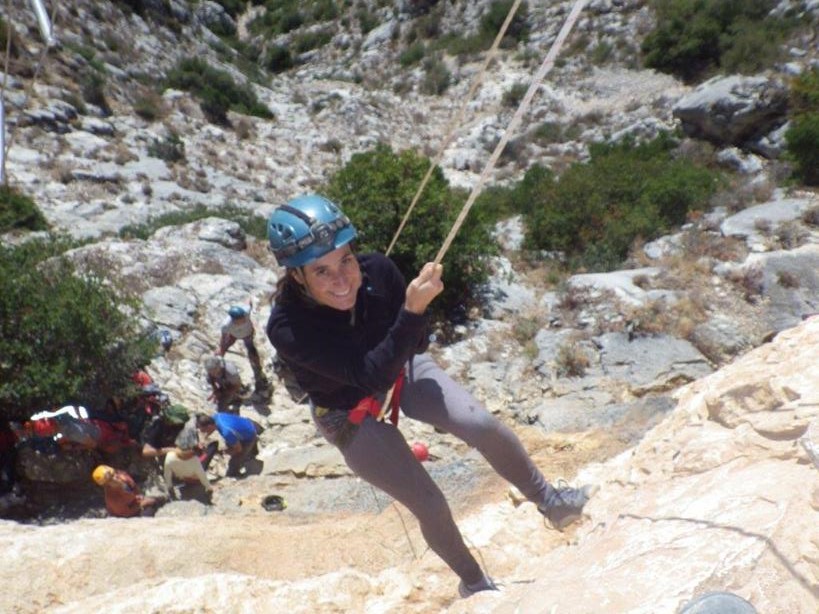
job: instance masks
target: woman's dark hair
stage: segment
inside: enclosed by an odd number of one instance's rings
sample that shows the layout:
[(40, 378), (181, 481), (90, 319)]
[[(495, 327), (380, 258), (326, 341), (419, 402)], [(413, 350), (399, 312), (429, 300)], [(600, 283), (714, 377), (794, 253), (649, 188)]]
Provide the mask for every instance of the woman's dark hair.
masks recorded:
[(287, 269), (286, 273), (278, 281), (272, 299), (274, 303), (281, 305), (291, 304), (299, 300), (303, 300), (305, 295), (303, 287), (298, 283), (293, 274), (293, 269)]

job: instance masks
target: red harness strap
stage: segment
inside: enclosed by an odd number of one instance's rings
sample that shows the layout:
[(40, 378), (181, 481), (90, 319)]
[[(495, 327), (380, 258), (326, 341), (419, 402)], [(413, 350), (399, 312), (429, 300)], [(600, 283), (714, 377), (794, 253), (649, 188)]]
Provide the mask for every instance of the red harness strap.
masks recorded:
[[(348, 420), (352, 423), (357, 425), (361, 423), (368, 414), (377, 419), (381, 412), (381, 405), (377, 399), (373, 396), (363, 397), (353, 409), (348, 412)], [(404, 371), (403, 367), (393, 385), (393, 389), (392, 396), (390, 400), (390, 420), (393, 425), (397, 426), (399, 415), (400, 394), (404, 381)]]

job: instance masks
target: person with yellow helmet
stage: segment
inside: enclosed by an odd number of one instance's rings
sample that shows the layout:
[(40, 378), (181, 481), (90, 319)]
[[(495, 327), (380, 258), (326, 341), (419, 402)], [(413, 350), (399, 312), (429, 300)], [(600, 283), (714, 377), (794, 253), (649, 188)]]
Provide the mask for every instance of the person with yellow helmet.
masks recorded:
[(110, 515), (118, 517), (132, 517), (142, 515), (151, 515), (162, 502), (159, 498), (146, 496), (142, 494), (138, 486), (130, 475), (125, 471), (117, 470), (107, 465), (99, 465), (92, 471), (92, 478), (95, 483), (103, 488), (106, 508)]

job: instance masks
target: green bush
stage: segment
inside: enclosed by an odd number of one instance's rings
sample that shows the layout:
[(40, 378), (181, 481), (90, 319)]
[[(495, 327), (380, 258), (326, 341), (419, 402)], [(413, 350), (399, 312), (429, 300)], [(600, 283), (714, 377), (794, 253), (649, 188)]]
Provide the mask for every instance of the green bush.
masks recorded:
[(87, 103), (97, 106), (107, 115), (111, 114), (111, 110), (106, 98), (105, 93), (107, 87), (105, 74), (91, 68), (86, 67), (79, 73), (82, 96)]
[(368, 33), (378, 26), (378, 20), (377, 16), (364, 6), (357, 8), (355, 16), (363, 35)]
[(768, 15), (778, 2), (774, 0), (653, 0), (651, 4), (656, 13), (657, 21), (654, 30), (647, 35), (642, 46), (646, 66), (675, 75), (690, 82), (701, 78), (716, 70), (754, 72), (776, 59), (780, 52), (780, 44), (791, 23)]
[(218, 217), (238, 223), (245, 233), (258, 239), (267, 239), (267, 222), (266, 218), (242, 208), (228, 204), (215, 208), (208, 208), (201, 204), (189, 210), (171, 212), (150, 218), (146, 223), (134, 225), (128, 225), (121, 228), (118, 234), (121, 238), (128, 239), (133, 238), (147, 240), (157, 229), (168, 226), (178, 226), (200, 220), (209, 217)]
[(244, 10), (246, 2), (243, 0), (216, 0), (218, 4), (220, 4), (231, 17), (235, 18), (241, 14)]
[(807, 113), (816, 112), (819, 108), (819, 68), (815, 68), (810, 71), (806, 72), (795, 78), (791, 84), (789, 93), (791, 114), (796, 115)]
[(237, 85), (229, 73), (210, 66), (203, 58), (183, 58), (167, 75), (165, 86), (188, 91), (199, 98), (202, 110), (211, 122), (223, 124), (227, 124), (227, 111), (232, 110), (239, 113), (265, 118), (273, 118), (272, 114), (266, 106), (259, 102), (253, 89), (249, 84)]
[(790, 91), (790, 108), (791, 122), (785, 135), (787, 157), (794, 162), (794, 176), (800, 181), (807, 185), (819, 185), (819, 68), (815, 68), (792, 80)]
[(153, 138), (147, 149), (148, 156), (161, 159), (169, 163), (173, 163), (185, 160), (185, 144), (176, 133), (172, 132), (163, 139)]
[(293, 37), (292, 45), (296, 53), (303, 53), (315, 49), (320, 48), (329, 43), (332, 38), (332, 34), (328, 31), (321, 30), (301, 33)]
[[(405, 214), (430, 163), (428, 159), (411, 151), (396, 153), (383, 144), (370, 151), (353, 155), (345, 167), (332, 176), (325, 193), (343, 208), (359, 231), (359, 247), (361, 251), (385, 251)], [(436, 168), (390, 255), (408, 281), (415, 277), (424, 263), (433, 260), (441, 247), (465, 201), (467, 195), (451, 188), (440, 169)], [(490, 224), (478, 208), (473, 207), (443, 260), (445, 292), (432, 304), (438, 315), (452, 315), (476, 302), (475, 287), (487, 279), (486, 256), (496, 253), (496, 245), (490, 236)]]
[(339, 8), (334, 0), (267, 0), (263, 2), (254, 1), (253, 4), (261, 4), (265, 5), (265, 11), (251, 22), (249, 26), (251, 33), (272, 36), (288, 33), (301, 27), (322, 22), (334, 21), (340, 16)]
[[(493, 0), (488, 10), (481, 18), (479, 25), (480, 39), (490, 41), (486, 48), (490, 47), (505, 21), (512, 6), (514, 0)], [(528, 2), (522, 2), (518, 8), (501, 42), (501, 46), (507, 48), (513, 47), (519, 42), (526, 42), (530, 30), (527, 19), (528, 11)]]
[(287, 33), (300, 27), (304, 24), (305, 18), (299, 9), (300, 0), (286, 0), (277, 2), (265, 2), (265, 10), (263, 14), (253, 20), (250, 24), (250, 31), (254, 34), (265, 34), (274, 35)]
[(423, 43), (418, 42), (413, 44), (408, 47), (400, 54), (398, 59), (401, 66), (406, 67), (416, 64), (421, 61), (424, 57), (426, 49)]
[[(456, 32), (451, 32), (438, 38), (433, 45), (436, 50), (445, 50), (452, 55), (467, 55), (479, 53), (490, 48), (508, 14), (513, 2), (509, 0), (494, 0), (482, 17), (479, 24), (478, 32), (474, 35), (466, 36)], [(528, 22), (528, 6), (527, 2), (522, 2), (517, 11), (501, 43), (502, 48), (512, 48), (519, 42), (525, 42), (528, 38), (529, 29)]]
[(167, 114), (167, 110), (164, 101), (160, 95), (154, 91), (149, 91), (139, 96), (135, 101), (133, 105), (134, 112), (139, 116), (148, 121), (154, 121), (162, 118)]
[(274, 73), (283, 72), (294, 66), (292, 55), (289, 50), (285, 47), (278, 45), (272, 45), (267, 50), (265, 54), (263, 64), (266, 69)]
[(442, 95), (450, 85), (451, 81), (451, 74), (444, 63), (438, 58), (428, 58), (424, 63), (424, 77), (420, 86), (421, 92), (428, 95)]
[(93, 274), (77, 275), (69, 261), (54, 255), (58, 248), (51, 242), (29, 242), (17, 248), (0, 247), (0, 418), (15, 420), (25, 419), (35, 410), (45, 409), (56, 403), (79, 402), (100, 408), (106, 398), (123, 392), (129, 387), (131, 373), (149, 363), (157, 343), (136, 328), (135, 303), (123, 299), (98, 276)]
[(514, 108), (518, 106), (524, 97), (529, 87), (528, 83), (519, 82), (515, 82), (509, 89), (505, 90), (502, 96), (502, 106), (510, 108)]
[(563, 252), (572, 264), (596, 270), (609, 270), (621, 264), (635, 239), (652, 239), (683, 223), (689, 210), (704, 206), (719, 184), (719, 176), (684, 159), (675, 159), (672, 154), (674, 143), (668, 135), (661, 135), (652, 142), (638, 145), (628, 142), (591, 146), (591, 160), (585, 164), (574, 164), (557, 179), (549, 172), (536, 167), (527, 172), (521, 185), (513, 190), (512, 202), (521, 205), (527, 221), (526, 244), (527, 248)]
[(800, 115), (793, 119), (785, 135), (788, 156), (795, 162), (794, 175), (805, 184), (815, 186), (819, 185), (819, 112), (815, 113), (807, 113)]
[(8, 185), (0, 185), (0, 233), (16, 230), (24, 229), (36, 231), (48, 229), (46, 220), (34, 201), (29, 197), (20, 193)]

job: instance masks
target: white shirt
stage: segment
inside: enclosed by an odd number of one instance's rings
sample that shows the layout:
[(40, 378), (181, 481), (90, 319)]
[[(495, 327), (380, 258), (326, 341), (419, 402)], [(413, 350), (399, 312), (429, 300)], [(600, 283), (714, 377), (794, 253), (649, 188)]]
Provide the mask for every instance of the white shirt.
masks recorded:
[(177, 455), (177, 450), (173, 450), (166, 455), (164, 466), (164, 478), (167, 492), (170, 492), (173, 485), (173, 477), (183, 480), (197, 479), (207, 491), (212, 489), (205, 472), (197, 455), (195, 454), (191, 457), (187, 459), (180, 459)]

